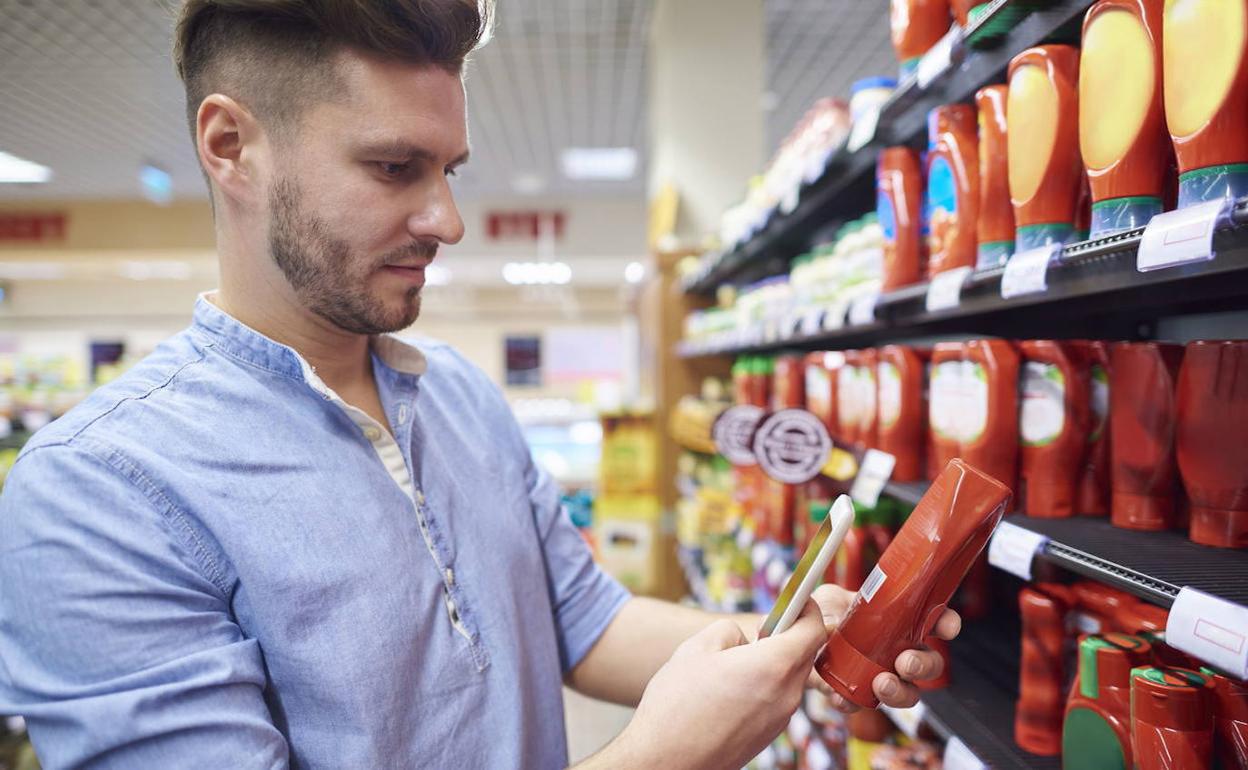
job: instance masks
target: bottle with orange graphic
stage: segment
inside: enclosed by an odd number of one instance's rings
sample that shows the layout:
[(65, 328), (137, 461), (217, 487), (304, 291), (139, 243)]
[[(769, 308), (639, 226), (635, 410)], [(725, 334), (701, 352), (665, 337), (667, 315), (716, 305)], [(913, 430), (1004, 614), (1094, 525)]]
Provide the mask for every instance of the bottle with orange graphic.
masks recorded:
[(979, 203), (979, 162), (975, 108), (964, 104), (955, 104), (934, 108), (928, 115), (927, 191), (928, 253), (927, 275), (929, 279), (936, 274), (959, 267), (976, 265), (977, 235), (976, 227)]
[(1007, 106), (1008, 162), (1009, 187), (1015, 214), (1016, 250), (1021, 251), (1055, 243), (1065, 243), (1074, 239), (1076, 214), (1082, 179), (1085, 174), (1079, 152), (1077, 83), (1079, 70), (1079, 50), (1067, 45), (1045, 45), (1026, 50), (1012, 60), (1009, 67), (1009, 94)]
[(1166, 135), (1162, 99), (1162, 0), (1098, 0), (1086, 14), (1083, 26), (1079, 75), (1080, 147), (1091, 186), (1092, 201), (1092, 238), (1144, 225), (1161, 210), (1166, 168)]
[(1007, 155), (1007, 117), (1008, 85), (991, 85), (980, 89), (975, 96), (978, 117), (979, 191), (979, 204), (976, 222), (977, 242), (977, 270), (1004, 265), (1013, 251), (1015, 234), (1014, 213), (1010, 200)]
[(917, 154), (907, 146), (888, 147), (881, 151), (877, 163), (877, 216), (883, 233), (884, 271), (882, 290), (889, 291), (919, 282), (923, 247), (921, 240), (923, 177)]
[(1088, 383), (1079, 356), (1064, 344), (1053, 340), (1030, 340), (1019, 343), (1024, 360), (1021, 376), (1022, 399), (1019, 411), (1019, 429), (1022, 448), (1022, 482), (1019, 498), (1020, 509), (1030, 516), (1044, 518), (1062, 518), (1074, 515), (1076, 494), (1088, 447)]
[(1181, 208), (1204, 201), (1248, 195), (1248, 115), (1248, 0), (1166, 0), (1163, 16), (1163, 38), (1164, 96), (1166, 123), (1178, 157), (1180, 175), (1178, 204)]

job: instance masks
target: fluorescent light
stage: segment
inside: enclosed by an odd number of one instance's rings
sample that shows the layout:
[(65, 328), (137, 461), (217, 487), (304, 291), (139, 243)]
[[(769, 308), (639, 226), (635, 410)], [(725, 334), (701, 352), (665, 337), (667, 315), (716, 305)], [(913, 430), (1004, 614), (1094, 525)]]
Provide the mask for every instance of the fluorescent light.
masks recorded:
[(68, 276), (68, 274), (63, 264), (53, 262), (33, 261), (2, 261), (0, 265), (0, 279), (17, 280), (59, 280)]
[(633, 284), (641, 283), (645, 276), (645, 266), (639, 262), (635, 261), (630, 263), (625, 267), (624, 274), (626, 282)]
[(169, 205), (173, 199), (173, 192), (172, 179), (169, 173), (153, 165), (143, 165), (140, 170), (139, 175), (143, 196), (148, 200), (158, 205)]
[(544, 191), (546, 187), (546, 182), (544, 178), (536, 173), (527, 172), (518, 174), (514, 176), (511, 182), (512, 188), (516, 193), (523, 195), (536, 195)]
[(435, 264), (430, 264), (425, 269), (425, 279), (427, 285), (438, 286), (444, 286), (450, 283), (452, 277), (452, 273), (448, 267)]
[(562, 170), (565, 177), (572, 180), (597, 180), (618, 181), (631, 179), (635, 173), (637, 165), (637, 151), (630, 147), (601, 147), (597, 148), (568, 148), (563, 151), (561, 157)]
[(121, 262), (118, 271), (121, 276), (133, 280), (190, 280), (194, 274), (190, 263), (182, 260), (126, 260)]
[(572, 272), (570, 266), (562, 262), (508, 262), (503, 267), (502, 272), (504, 280), (511, 285), (563, 285), (571, 282)]
[(0, 183), (43, 183), (49, 181), (52, 175), (52, 170), (48, 167), (0, 151)]

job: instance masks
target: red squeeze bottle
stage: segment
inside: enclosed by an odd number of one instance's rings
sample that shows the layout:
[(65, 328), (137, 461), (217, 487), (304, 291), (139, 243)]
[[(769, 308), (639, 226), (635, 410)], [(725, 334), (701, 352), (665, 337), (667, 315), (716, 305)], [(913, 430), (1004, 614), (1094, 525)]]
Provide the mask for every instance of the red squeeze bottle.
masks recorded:
[(1076, 498), (1076, 513), (1087, 516), (1108, 516), (1110, 511), (1110, 484), (1111, 464), (1109, 420), (1109, 357), (1107, 344), (1100, 341), (1073, 341), (1067, 344), (1078, 352), (1082, 360), (1082, 367), (1087, 378), (1089, 411), (1088, 445), (1085, 464), (1080, 477)]
[(1002, 266), (1013, 252), (1015, 232), (1014, 213), (1010, 200), (1007, 155), (1007, 115), (1008, 85), (989, 85), (976, 92), (975, 98), (978, 115), (979, 189), (979, 205), (976, 223), (977, 243), (977, 270)]
[(1151, 648), (1150, 644), (1139, 636), (1116, 633), (1081, 637), (1078, 647), (1078, 673), (1072, 686), (1065, 712), (1062, 736), (1063, 766), (1065, 770), (1103, 770), (1110, 767), (1132, 767), (1131, 702), (1131, 673), (1134, 668), (1148, 664)]
[(1019, 343), (1024, 360), (1020, 377), (1022, 397), (1019, 412), (1022, 464), (1022, 480), (1018, 506), (1029, 516), (1041, 518), (1065, 518), (1073, 515), (1076, 493), (1087, 450), (1088, 420), (1088, 387), (1078, 355), (1064, 344), (1051, 340), (1030, 340)]
[(878, 394), (877, 375), (878, 353), (873, 347), (859, 351), (857, 376), (858, 380), (860, 409), (858, 431), (858, 440), (865, 448), (873, 448), (877, 446), (878, 418)]
[(787, 408), (801, 408), (805, 402), (805, 373), (803, 357), (795, 354), (788, 354), (775, 357), (772, 379), (771, 408), (776, 411)]
[(971, 9), (977, 5), (980, 4), (981, 0), (951, 0), (952, 10), (955, 18), (960, 26), (967, 26)]
[(1066, 243), (1073, 238), (1077, 202), (1085, 175), (1079, 152), (1077, 83), (1079, 70), (1079, 50), (1068, 45), (1045, 45), (1029, 49), (1016, 56), (1009, 65), (1008, 132), (1009, 186), (1015, 213), (1016, 249), (1022, 251), (1052, 243)]
[(1183, 355), (1183, 346), (1155, 342), (1123, 343), (1110, 345), (1110, 420), (1112, 468), (1111, 521), (1114, 526), (1130, 529), (1156, 531), (1170, 528), (1174, 523), (1178, 472), (1175, 460), (1174, 440), (1177, 416), (1175, 388)]
[(860, 366), (861, 358), (860, 351), (850, 350), (844, 352), (844, 364), (839, 371), (836, 382), (837, 392), (836, 402), (837, 428), (834, 434), (843, 444), (850, 445), (860, 444), (862, 440), (860, 433), (861, 416), (863, 412), (862, 393), (860, 382)]
[(901, 67), (902, 78), (917, 70), (919, 58), (939, 41), (950, 28), (950, 13), (949, 0), (891, 0), (890, 17), (891, 40)]
[(1213, 734), (1213, 697), (1212, 682), (1205, 675), (1183, 668), (1162, 668), (1149, 666), (1134, 669), (1131, 674), (1131, 709), (1133, 725), (1134, 765), (1137, 770), (1207, 770), (1211, 769)]
[(1230, 548), (1248, 548), (1248, 464), (1244, 460), (1242, 450), (1243, 437), (1248, 433), (1248, 341), (1196, 341), (1187, 346), (1178, 382), (1178, 426), (1176, 444), (1179, 467), (1191, 504), (1190, 539), (1199, 544)]
[(968, 388), (966, 403), (967, 414), (961, 448), (961, 456), (967, 463), (1000, 481), (1012, 490), (1017, 488), (1019, 424), (1018, 419), (1018, 392), (1019, 356), (1012, 344), (1003, 340), (985, 339), (965, 342), (967, 367), (964, 371), (964, 386)]
[(927, 277), (959, 267), (976, 265), (977, 241), (976, 228), (979, 200), (979, 160), (977, 142), (977, 120), (974, 106), (954, 104), (934, 108), (928, 115), (929, 147), (927, 155), (927, 219), (929, 228)]
[(836, 414), (836, 382), (837, 374), (844, 359), (844, 354), (837, 352), (816, 352), (808, 355), (805, 360), (805, 384), (806, 408), (822, 421), (830, 433), (834, 435), (838, 426)]
[(877, 214), (884, 236), (884, 262), (882, 291), (889, 291), (918, 282), (920, 276), (923, 175), (917, 154), (909, 147), (899, 146), (882, 149), (877, 164)]
[(1016, 743), (1026, 751), (1041, 756), (1055, 756), (1060, 754), (1063, 712), (1066, 704), (1065, 691), (1065, 658), (1066, 616), (1073, 603), (1070, 590), (1061, 584), (1041, 583), (1020, 589), (1018, 600), (1022, 624), (1019, 684), (1019, 698), (1016, 704), (1014, 735)]
[(961, 398), (963, 344), (956, 342), (943, 342), (935, 345), (932, 352), (929, 374), (929, 401), (928, 422), (929, 446), (927, 470), (928, 479), (933, 480), (950, 461), (960, 455), (961, 449), (957, 425), (957, 412)]
[(1218, 770), (1236, 770), (1248, 767), (1248, 684), (1210, 669), (1202, 669), (1202, 673), (1210, 677), (1213, 683), (1214, 714), (1215, 724), (1214, 750)]
[(923, 364), (919, 356), (909, 347), (890, 345), (879, 350), (877, 367), (878, 399), (877, 448), (896, 457), (892, 478), (900, 482), (918, 481), (922, 475), (923, 451)]
[(827, 645), (816, 660), (816, 670), (842, 697), (862, 707), (873, 708), (878, 705), (871, 683), (880, 672), (892, 671), (896, 657), (904, 650), (918, 646), (932, 631), (955, 589), (983, 548), (1006, 510), (1011, 495), (1007, 486), (957, 459), (946, 467), (924, 495), (855, 598), (841, 625), (830, 634)]

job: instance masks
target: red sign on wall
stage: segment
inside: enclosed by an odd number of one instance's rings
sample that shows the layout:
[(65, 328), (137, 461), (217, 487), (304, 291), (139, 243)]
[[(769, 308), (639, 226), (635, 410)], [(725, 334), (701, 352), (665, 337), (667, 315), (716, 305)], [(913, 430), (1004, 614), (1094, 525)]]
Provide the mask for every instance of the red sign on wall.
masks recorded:
[(66, 236), (67, 218), (66, 214), (57, 212), (47, 213), (16, 212), (12, 213), (0, 212), (0, 242), (39, 242), (64, 240)]
[(485, 229), (487, 237), (492, 240), (518, 239), (535, 240), (544, 235), (552, 235), (556, 240), (563, 237), (566, 218), (565, 213), (560, 211), (491, 211), (486, 213), (486, 224)]

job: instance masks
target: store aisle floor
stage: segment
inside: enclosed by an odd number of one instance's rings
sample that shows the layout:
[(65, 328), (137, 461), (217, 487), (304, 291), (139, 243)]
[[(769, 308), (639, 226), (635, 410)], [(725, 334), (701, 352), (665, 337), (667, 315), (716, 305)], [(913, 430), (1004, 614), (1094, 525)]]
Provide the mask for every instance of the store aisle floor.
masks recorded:
[(565, 719), (569, 748), (569, 761), (573, 764), (591, 755), (616, 736), (629, 721), (633, 713), (632, 709), (591, 699), (565, 687), (564, 691)]

